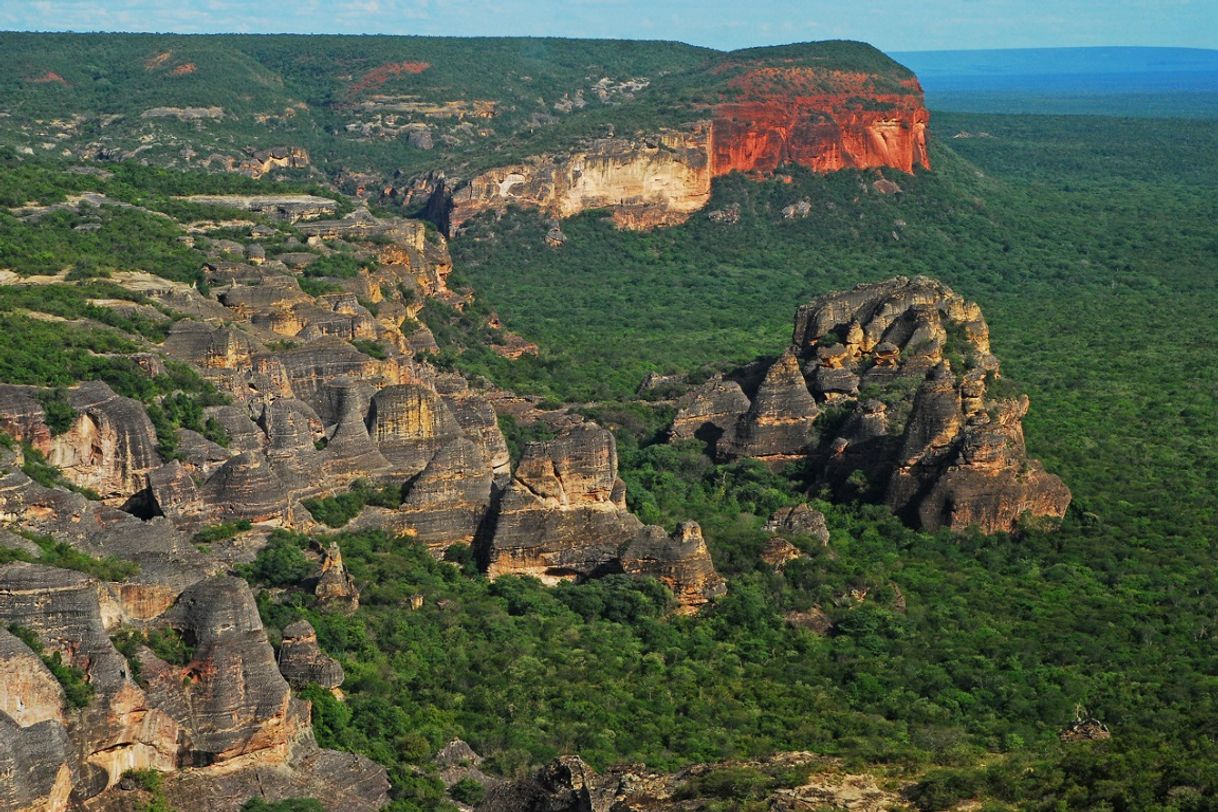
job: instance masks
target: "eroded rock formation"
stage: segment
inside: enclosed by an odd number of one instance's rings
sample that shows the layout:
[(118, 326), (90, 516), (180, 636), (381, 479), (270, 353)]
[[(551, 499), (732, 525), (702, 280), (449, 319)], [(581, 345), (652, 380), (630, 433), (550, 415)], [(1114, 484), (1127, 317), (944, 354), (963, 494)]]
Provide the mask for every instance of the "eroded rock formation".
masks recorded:
[(681, 524), (671, 537), (657, 527), (649, 526), (622, 551), (620, 558), (622, 570), (629, 574), (655, 578), (669, 588), (676, 598), (680, 613), (693, 614), (708, 602), (726, 593), (726, 581), (716, 572), (699, 524), (689, 521)]
[[(1021, 422), (1030, 404), (1026, 396), (993, 395), (993, 388), (1003, 389), (998, 360), (990, 353), (988, 328), (979, 308), (934, 279), (901, 277), (821, 297), (797, 309), (791, 347), (771, 365), (744, 403), (736, 395), (736, 381), (713, 380), (683, 400), (671, 433), (676, 438), (698, 435), (713, 440), (717, 454), (726, 458), (749, 456), (780, 465), (805, 460), (817, 481), (843, 497), (882, 500), (907, 522), (927, 529), (976, 527), (987, 533), (1014, 530), (1024, 516), (1060, 518), (1071, 500), (1067, 487), (1026, 454)], [(817, 418), (822, 403), (850, 410), (830, 435), (821, 435)], [(782, 527), (794, 517), (773, 519), (775, 533), (793, 532)], [(811, 534), (821, 536), (822, 527), (809, 527)], [(860, 398), (863, 389), (874, 396)]]
[(279, 653), (278, 666), (281, 673), (293, 688), (302, 688), (311, 683), (330, 689), (336, 688), (342, 684), (345, 675), (342, 666), (335, 660), (322, 652), (318, 644), (316, 633), (311, 624), (302, 619), (283, 628), (283, 638)]
[(588, 209), (611, 207), (618, 226), (637, 229), (682, 222), (709, 201), (712, 176), (707, 148), (707, 128), (703, 125), (686, 132), (664, 131), (645, 139), (610, 138), (595, 140), (583, 148), (562, 156), (539, 156), (526, 163), (498, 168), (473, 178), (453, 192), (449, 226), (453, 229), (483, 210), (501, 210), (512, 203), (536, 208), (563, 219)]
[[(0, 688), (0, 769), (13, 779), (0, 782), (0, 802), (5, 808), (68, 809), (69, 794), (78, 803), (91, 799), (102, 808), (125, 772), (138, 768), (166, 772), (167, 795), (180, 800), (183, 808), (199, 808), (184, 787), (206, 785), (212, 809), (237, 809), (251, 797), (281, 798), (334, 793), (352, 810), (374, 810), (386, 803), (388, 784), (383, 770), (360, 757), (318, 750), (310, 735), (308, 703), (295, 698), (279, 671), (246, 582), (230, 577), (206, 578), (183, 590), (172, 607), (153, 618), (134, 617), (124, 610), (123, 584), (105, 584), (77, 572), (17, 562), (0, 568), (0, 624), (19, 624), (36, 637), (39, 644), (82, 671), (92, 692), (83, 709), (68, 711), (62, 689), (26, 644), (0, 630), (0, 673), (8, 674)], [(129, 661), (115, 649), (111, 637), (131, 625), (150, 621), (154, 627), (174, 629), (191, 647), (186, 664), (166, 663), (145, 646), (138, 650), (139, 679)], [(334, 665), (318, 651), (309, 656), (309, 674), (334, 679)], [(329, 772), (314, 769), (318, 761), (333, 761), (339, 769)], [(261, 785), (256, 776), (270, 768), (276, 779)]]
[(533, 575), (547, 584), (620, 572), (658, 579), (672, 590), (682, 612), (691, 612), (726, 591), (724, 581), (715, 571), (697, 523), (685, 523), (672, 538), (659, 527), (645, 526), (625, 508), (625, 485), (617, 476), (617, 449), (611, 432), (591, 424), (580, 424), (566, 430), (556, 440), (529, 444), (504, 495), (486, 554), (488, 576), (510, 574)]

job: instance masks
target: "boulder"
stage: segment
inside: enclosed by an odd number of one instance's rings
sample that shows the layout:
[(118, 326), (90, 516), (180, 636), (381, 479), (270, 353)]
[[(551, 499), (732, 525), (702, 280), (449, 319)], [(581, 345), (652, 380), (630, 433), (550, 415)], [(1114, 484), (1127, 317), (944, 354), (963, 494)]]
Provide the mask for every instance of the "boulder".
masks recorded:
[(283, 628), (283, 636), (278, 658), (279, 670), (292, 688), (301, 689), (312, 683), (328, 689), (336, 688), (342, 684), (345, 675), (342, 666), (335, 660), (322, 652), (318, 644), (316, 633), (311, 624), (303, 619)]

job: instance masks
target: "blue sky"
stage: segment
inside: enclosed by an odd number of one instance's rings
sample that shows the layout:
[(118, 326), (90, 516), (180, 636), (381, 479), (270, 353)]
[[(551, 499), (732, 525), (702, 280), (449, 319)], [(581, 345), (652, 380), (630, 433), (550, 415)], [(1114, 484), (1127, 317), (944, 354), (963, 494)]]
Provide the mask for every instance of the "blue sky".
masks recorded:
[(527, 0), (263, 0), (0, 0), (0, 30), (26, 30), (223, 32), (370, 33), (446, 35), (508, 35), (672, 39), (724, 49), (798, 41), (838, 38), (861, 39), (888, 51), (1098, 45), (1149, 45), (1218, 48), (1218, 0), (891, 0), (846, 2), (835, 0)]

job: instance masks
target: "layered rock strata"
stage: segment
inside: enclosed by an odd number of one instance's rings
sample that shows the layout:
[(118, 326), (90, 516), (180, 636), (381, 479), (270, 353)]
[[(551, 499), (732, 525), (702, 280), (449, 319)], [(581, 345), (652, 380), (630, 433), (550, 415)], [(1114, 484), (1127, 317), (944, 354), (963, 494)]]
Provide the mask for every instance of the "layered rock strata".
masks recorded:
[[(0, 568), (0, 624), (18, 624), (34, 635), (42, 646), (82, 672), (92, 692), (83, 708), (69, 710), (60, 686), (23, 642), (0, 630), (0, 673), (12, 672), (0, 691), (0, 763), (15, 780), (0, 782), (0, 802), (7, 808), (68, 809), (69, 802), (108, 805), (100, 796), (114, 792), (123, 773), (140, 768), (166, 772), (171, 794), (194, 806), (176, 790), (179, 781), (209, 784), (214, 809), (237, 809), (251, 796), (281, 799), (327, 788), (357, 810), (375, 810), (385, 803), (388, 785), (383, 770), (360, 757), (319, 751), (309, 732), (309, 704), (293, 697), (263, 630), (253, 598), (244, 581), (229, 577), (206, 578), (184, 590), (171, 608), (150, 619), (133, 618), (123, 610), (122, 584), (105, 584), (77, 572), (16, 562)], [(175, 630), (191, 647), (186, 664), (166, 663), (144, 646), (132, 658), (139, 663), (138, 681), (132, 663), (116, 650), (110, 637), (135, 622)], [(309, 673), (335, 680), (334, 665), (316, 650), (308, 659)], [(312, 762), (331, 760), (346, 767), (331, 774), (311, 771)], [(254, 773), (269, 770), (278, 778), (259, 791)]]
[(560, 156), (539, 156), (526, 163), (499, 168), (477, 176), (453, 192), (448, 220), (451, 230), (481, 211), (504, 209), (509, 204), (525, 205), (564, 219), (587, 209), (612, 207), (614, 220), (622, 227), (643, 228), (682, 222), (709, 201), (712, 175), (708, 153), (708, 129), (703, 125), (686, 132), (664, 131), (645, 139), (610, 138), (594, 140), (585, 148)]

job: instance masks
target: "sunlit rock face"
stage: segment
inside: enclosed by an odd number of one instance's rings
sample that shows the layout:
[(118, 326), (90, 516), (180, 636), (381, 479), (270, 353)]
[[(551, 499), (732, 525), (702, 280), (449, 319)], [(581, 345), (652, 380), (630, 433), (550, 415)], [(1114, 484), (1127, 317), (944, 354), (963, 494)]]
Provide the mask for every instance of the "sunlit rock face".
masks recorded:
[(619, 228), (642, 229), (682, 223), (708, 203), (713, 179), (736, 171), (765, 177), (784, 165), (795, 164), (820, 173), (849, 169), (892, 169), (907, 173), (930, 168), (927, 140), (928, 113), (918, 79), (894, 64), (879, 73), (839, 70), (826, 65), (809, 65), (807, 57), (783, 60), (772, 57), (738, 59), (732, 55), (709, 67), (705, 78), (708, 94), (697, 106), (699, 121), (646, 133), (587, 140), (575, 146), (486, 171), (465, 180), (441, 183), (434, 197), (447, 210), (443, 220), (451, 233), (480, 212), (505, 210), (511, 204), (537, 209), (560, 219), (591, 209), (608, 209)]
[(590, 209), (612, 207), (614, 220), (621, 227), (639, 229), (682, 222), (710, 200), (711, 176), (708, 157), (708, 127), (699, 124), (689, 131), (667, 131), (641, 138), (605, 138), (592, 141), (586, 147), (564, 155), (542, 155), (521, 164), (501, 167), (475, 177), (453, 194), (450, 222), (453, 229), (481, 211), (502, 209), (511, 204), (530, 206), (562, 218)]
[(895, 87), (878, 88), (876, 76), (804, 67), (760, 68), (733, 79), (729, 85), (739, 100), (724, 102), (714, 107), (710, 155), (712, 172), (716, 177), (735, 171), (766, 174), (787, 163), (795, 163), (817, 172), (884, 167), (911, 173), (916, 168), (930, 169), (926, 137), (929, 114), (924, 106), (922, 90), (916, 78), (908, 78)]
[(716, 572), (699, 526), (691, 521), (682, 525), (672, 537), (659, 527), (645, 525), (625, 508), (625, 485), (618, 477), (617, 449), (612, 433), (591, 423), (574, 426), (552, 441), (529, 444), (502, 501), (487, 552), (489, 576), (528, 575), (549, 583), (620, 573), (656, 578), (674, 593), (678, 613), (692, 613), (726, 591), (725, 581)]

